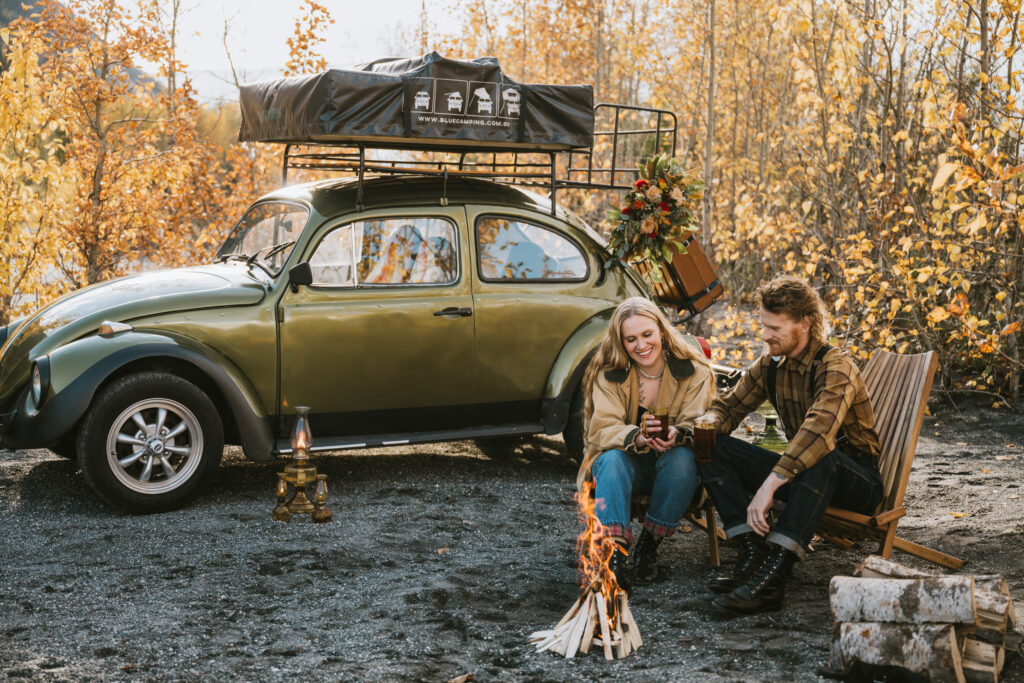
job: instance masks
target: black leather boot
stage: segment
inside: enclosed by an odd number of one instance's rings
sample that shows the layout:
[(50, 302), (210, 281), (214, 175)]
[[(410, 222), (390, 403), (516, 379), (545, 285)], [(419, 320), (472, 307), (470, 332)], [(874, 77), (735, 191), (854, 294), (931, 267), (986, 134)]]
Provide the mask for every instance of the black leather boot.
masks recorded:
[(750, 578), (763, 561), (767, 553), (766, 545), (762, 537), (752, 532), (748, 532), (735, 537), (740, 543), (740, 555), (731, 571), (724, 572), (710, 579), (707, 585), (710, 591), (717, 594), (728, 593), (744, 583)]
[(625, 548), (619, 544), (615, 542), (615, 549), (609, 561), (609, 568), (615, 576), (617, 584), (620, 588), (628, 593), (632, 586), (632, 579), (630, 569), (629, 562)]
[(767, 557), (748, 580), (731, 592), (715, 598), (712, 604), (717, 608), (733, 614), (751, 614), (768, 610), (778, 609), (783, 603), (785, 592), (785, 583), (789, 576), (792, 566), (797, 558), (795, 553), (781, 546), (771, 545)]
[(634, 550), (634, 579), (636, 584), (641, 585), (648, 584), (655, 580), (658, 574), (657, 561), (657, 549), (664, 538), (657, 537), (644, 528)]

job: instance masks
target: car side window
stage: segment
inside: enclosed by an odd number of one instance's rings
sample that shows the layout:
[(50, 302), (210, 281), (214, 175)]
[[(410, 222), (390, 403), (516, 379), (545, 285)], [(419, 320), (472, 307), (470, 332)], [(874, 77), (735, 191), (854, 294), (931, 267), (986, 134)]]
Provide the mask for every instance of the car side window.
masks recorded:
[(450, 221), (440, 218), (413, 218), (403, 217), (361, 221), (338, 227), (325, 236), (310, 259), (314, 286), (350, 287), (364, 285), (430, 285), (449, 284), (456, 281), (458, 274), (455, 227)]
[(476, 238), (480, 275), (483, 280), (500, 281), (576, 281), (586, 279), (588, 271), (587, 262), (582, 251), (573, 241), (549, 229), (517, 219), (493, 216), (483, 216), (478, 219), (476, 225)]

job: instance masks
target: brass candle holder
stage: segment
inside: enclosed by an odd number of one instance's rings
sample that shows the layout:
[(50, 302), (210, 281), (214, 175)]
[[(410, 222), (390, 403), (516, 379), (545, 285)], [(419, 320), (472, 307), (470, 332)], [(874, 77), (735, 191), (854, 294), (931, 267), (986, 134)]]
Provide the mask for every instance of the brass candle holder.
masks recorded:
[[(326, 474), (318, 474), (315, 466), (309, 463), (308, 452), (312, 442), (312, 436), (309, 424), (309, 407), (299, 405), (296, 409), (296, 420), (291, 437), (292, 454), (294, 462), (286, 466), (279, 476), (275, 491), (278, 502), (271, 513), (275, 521), (290, 521), (292, 514), (310, 514), (313, 521), (320, 523), (330, 521), (332, 514), (326, 507), (327, 491)], [(307, 486), (315, 483), (312, 501), (307, 494)]]

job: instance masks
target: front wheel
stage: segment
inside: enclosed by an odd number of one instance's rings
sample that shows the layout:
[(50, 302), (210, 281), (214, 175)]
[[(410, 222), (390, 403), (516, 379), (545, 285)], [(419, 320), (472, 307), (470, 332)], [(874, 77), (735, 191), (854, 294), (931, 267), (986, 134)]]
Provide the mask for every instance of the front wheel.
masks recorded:
[(194, 498), (213, 476), (220, 462), (223, 450), (223, 429), (214, 403), (199, 387), (178, 376), (162, 372), (143, 372), (121, 378), (102, 390), (85, 416), (78, 437), (79, 463), (86, 480), (104, 500), (134, 512), (163, 512), (181, 507)]

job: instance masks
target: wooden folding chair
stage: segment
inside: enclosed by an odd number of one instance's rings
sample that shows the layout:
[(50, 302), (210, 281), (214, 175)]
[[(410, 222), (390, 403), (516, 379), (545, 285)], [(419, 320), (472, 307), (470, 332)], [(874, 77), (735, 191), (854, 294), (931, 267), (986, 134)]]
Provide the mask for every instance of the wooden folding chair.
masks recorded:
[(851, 538), (874, 537), (880, 540), (879, 554), (888, 559), (894, 547), (937, 564), (953, 569), (960, 569), (962, 560), (896, 536), (898, 520), (907, 514), (903, 503), (930, 390), (939, 363), (934, 351), (909, 356), (876, 349), (862, 372), (867, 388), (875, 419), (875, 424), (881, 447), (879, 467), (885, 489), (884, 499), (875, 515), (865, 515), (834, 507), (828, 507), (819, 533), (823, 538), (843, 547), (852, 547)]

